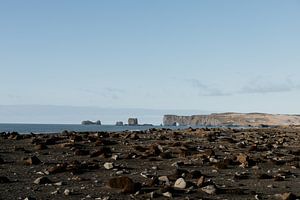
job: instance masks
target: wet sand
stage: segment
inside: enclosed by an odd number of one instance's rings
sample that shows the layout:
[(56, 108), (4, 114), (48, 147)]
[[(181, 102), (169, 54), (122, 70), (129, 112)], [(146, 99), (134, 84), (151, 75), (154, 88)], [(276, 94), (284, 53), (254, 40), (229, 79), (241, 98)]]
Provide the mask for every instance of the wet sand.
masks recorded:
[(147, 131), (111, 133), (105, 132), (86, 132), (78, 133), (65, 131), (58, 134), (43, 134), (21, 135), (14, 133), (0, 133), (0, 199), (127, 199), (272, 199), (295, 199), (300, 198), (300, 129), (291, 127), (283, 127), (281, 128), (251, 129), (189, 129), (185, 130), (153, 129)]

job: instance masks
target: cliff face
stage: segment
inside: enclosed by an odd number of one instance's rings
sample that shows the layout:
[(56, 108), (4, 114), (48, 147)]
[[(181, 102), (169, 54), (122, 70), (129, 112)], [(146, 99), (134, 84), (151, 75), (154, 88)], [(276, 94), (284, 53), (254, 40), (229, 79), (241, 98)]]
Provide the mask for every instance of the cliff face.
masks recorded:
[(165, 115), (163, 120), (163, 124), (167, 126), (181, 125), (210, 126), (226, 126), (230, 125), (243, 126), (256, 126), (265, 125), (269, 126), (284, 125), (300, 125), (300, 115), (277, 115), (261, 113), (249, 113), (245, 114), (241, 113), (218, 113), (220, 114), (200, 115), (185, 116), (169, 115)]

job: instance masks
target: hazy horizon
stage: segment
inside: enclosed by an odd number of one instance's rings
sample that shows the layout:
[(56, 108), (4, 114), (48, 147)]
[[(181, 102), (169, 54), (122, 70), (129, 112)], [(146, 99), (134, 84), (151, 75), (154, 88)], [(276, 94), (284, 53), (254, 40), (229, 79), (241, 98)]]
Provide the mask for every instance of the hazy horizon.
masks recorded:
[(150, 123), (155, 125), (159, 125), (162, 123), (163, 115), (168, 114), (188, 115), (199, 114), (207, 114), (211, 113), (210, 111), (192, 110), (161, 109), (130, 108), (107, 108), (92, 106), (78, 106), (56, 105), (0, 105), (0, 123), (46, 123), (63, 124), (78, 124), (84, 120), (93, 120), (91, 121), (101, 120), (102, 124), (114, 124), (118, 121), (122, 121), (127, 124), (127, 119), (131, 117), (137, 117), (140, 124), (146, 124)]
[[(137, 117), (140, 124), (149, 124), (159, 125), (163, 123), (163, 115), (171, 114), (172, 115), (183, 115), (181, 116), (199, 115), (215, 113), (220, 113), (235, 112), (237, 111), (218, 111), (178, 109), (158, 109), (136, 108), (108, 108), (92, 106), (79, 106), (57, 105), (23, 105), (0, 105), (0, 123), (22, 123), (55, 124), (78, 124), (84, 120), (93, 120), (91, 121), (101, 120), (102, 124), (113, 125), (118, 121), (122, 121), (126, 124), (129, 117)], [(300, 114), (298, 113), (268, 113), (271, 114)], [(253, 110), (253, 112), (243, 112), (246, 113), (260, 113)]]

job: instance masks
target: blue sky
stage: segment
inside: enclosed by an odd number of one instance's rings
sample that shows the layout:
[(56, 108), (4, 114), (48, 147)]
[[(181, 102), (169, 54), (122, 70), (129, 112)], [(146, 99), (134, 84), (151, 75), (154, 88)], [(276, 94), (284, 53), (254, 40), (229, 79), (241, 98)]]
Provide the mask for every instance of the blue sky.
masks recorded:
[(239, 1), (235, 0), (221, 1), (182, 1), (177, 0), (153, 1), (86, 1), (66, 0), (40, 1), (36, 0), (20, 1), (0, 1), (0, 105), (47, 105), (92, 106), (104, 108), (186, 109), (219, 112), (230, 111), (245, 112), (300, 113), (300, 107), (298, 103), (300, 99), (300, 11), (300, 2), (295, 0), (281, 1), (274, 0)]

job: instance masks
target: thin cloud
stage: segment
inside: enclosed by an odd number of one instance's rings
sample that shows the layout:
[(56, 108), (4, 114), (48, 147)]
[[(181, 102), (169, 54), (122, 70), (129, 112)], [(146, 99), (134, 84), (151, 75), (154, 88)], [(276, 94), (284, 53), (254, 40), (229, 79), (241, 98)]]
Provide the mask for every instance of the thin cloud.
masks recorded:
[(121, 97), (125, 92), (125, 90), (117, 88), (105, 87), (107, 88), (100, 88), (99, 90), (93, 89), (79, 89), (82, 91), (91, 95), (95, 96), (99, 96), (116, 100), (120, 99)]
[(251, 81), (246, 85), (241, 88), (238, 92), (238, 94), (262, 94), (277, 93), (288, 92), (300, 89), (300, 85), (299, 84), (295, 84), (293, 81), (288, 78), (287, 78), (283, 81), (274, 83), (266, 80), (262, 78), (255, 78), (257, 79)]
[(285, 80), (281, 81), (274, 82), (269, 80), (268, 81), (266, 77), (256, 77), (256, 78), (250, 81), (239, 89), (237, 88), (233, 88), (229, 93), (228, 90), (221, 89), (220, 87), (212, 86), (205, 84), (202, 82), (196, 79), (187, 79), (186, 81), (197, 91), (200, 96), (230, 96), (234, 95), (255, 94), (261, 94), (280, 93), (293, 91), (298, 90), (300, 90), (300, 84), (295, 84), (293, 80), (291, 80), (288, 76)]
[(185, 81), (189, 82), (192, 87), (197, 90), (198, 94), (201, 96), (228, 96), (232, 95), (231, 93), (223, 91), (222, 89), (215, 87), (213, 87), (203, 83), (200, 81), (196, 79), (188, 79)]

